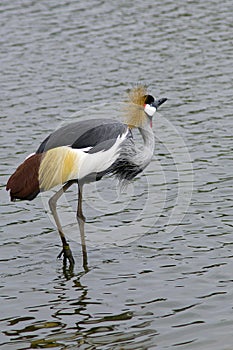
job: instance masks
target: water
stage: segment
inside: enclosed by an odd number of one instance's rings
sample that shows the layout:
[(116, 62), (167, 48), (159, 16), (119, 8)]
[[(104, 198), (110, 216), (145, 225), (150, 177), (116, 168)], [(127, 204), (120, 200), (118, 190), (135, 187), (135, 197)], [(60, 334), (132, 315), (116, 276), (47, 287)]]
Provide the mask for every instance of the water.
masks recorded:
[[(232, 33), (232, 1), (175, 1), (153, 2), (127, 1), (110, 2), (94, 1), (28, 1), (1, 2), (0, 8), (1, 24), (1, 196), (0, 290), (1, 302), (0, 322), (1, 326), (0, 347), (5, 350), (41, 348), (68, 349), (217, 349), (231, 350), (233, 341), (232, 328), (233, 317), (232, 308), (232, 189), (232, 117), (231, 113), (232, 85)], [(61, 248), (57, 232), (45, 211), (43, 200), (39, 197), (32, 202), (10, 203), (4, 187), (9, 176), (28, 153), (33, 152), (47, 135), (75, 112), (108, 102), (115, 105), (124, 99), (126, 92), (136, 82), (148, 83), (151, 92), (157, 96), (169, 98), (154, 124), (156, 146), (154, 160), (142, 176), (138, 177), (131, 189), (119, 198), (115, 183), (108, 179), (93, 187), (86, 186), (85, 210), (87, 224), (89, 272), (83, 271), (78, 232), (74, 224), (67, 226), (66, 231), (69, 236), (76, 263), (73, 275), (64, 274), (62, 262), (55, 259)], [(60, 207), (61, 215), (75, 210), (77, 192), (75, 188), (67, 196), (68, 201)], [(123, 242), (122, 235), (126, 234), (129, 241)]]

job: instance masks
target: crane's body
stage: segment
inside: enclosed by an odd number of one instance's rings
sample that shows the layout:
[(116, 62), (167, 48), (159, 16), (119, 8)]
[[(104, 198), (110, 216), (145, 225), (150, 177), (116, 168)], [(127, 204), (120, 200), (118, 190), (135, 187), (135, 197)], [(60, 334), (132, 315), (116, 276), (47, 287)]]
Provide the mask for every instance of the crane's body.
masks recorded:
[[(131, 180), (145, 168), (150, 162), (153, 155), (154, 147), (154, 138), (152, 128), (152, 117), (158, 106), (165, 102), (166, 98), (154, 102), (154, 98), (150, 95), (142, 94), (144, 90), (136, 91), (141, 102), (139, 103), (140, 107), (139, 124), (133, 126), (138, 128), (143, 139), (144, 145), (143, 149), (139, 150), (135, 144), (132, 133), (132, 123), (135, 124), (134, 114), (129, 122), (125, 124), (121, 122), (109, 119), (97, 119), (78, 121), (64, 126), (50, 134), (41, 144), (35, 153), (29, 156), (17, 169), (8, 181), (7, 188), (10, 192), (11, 200), (33, 200), (40, 192), (49, 190), (58, 185), (64, 186), (49, 201), (50, 207), (59, 231), (62, 240), (63, 246), (64, 261), (69, 260), (72, 266), (74, 263), (73, 257), (64, 235), (56, 210), (56, 203), (60, 196), (75, 182), (79, 184), (79, 197), (77, 215), (79, 222), (83, 224), (85, 220), (82, 211), (82, 189), (84, 184), (91, 182), (100, 180), (104, 175), (109, 174), (115, 175), (121, 180)], [(81, 234), (82, 243), (84, 239)]]

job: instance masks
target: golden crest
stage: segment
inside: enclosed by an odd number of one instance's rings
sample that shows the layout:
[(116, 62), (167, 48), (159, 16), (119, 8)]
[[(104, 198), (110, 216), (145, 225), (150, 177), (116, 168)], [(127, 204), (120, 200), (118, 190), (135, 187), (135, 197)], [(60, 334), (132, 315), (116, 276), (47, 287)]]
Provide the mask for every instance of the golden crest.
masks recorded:
[(136, 128), (142, 126), (146, 119), (146, 115), (144, 111), (144, 106), (147, 94), (148, 94), (146, 85), (137, 85), (137, 86), (130, 90), (128, 94), (128, 98), (126, 110), (126, 122), (130, 128)]

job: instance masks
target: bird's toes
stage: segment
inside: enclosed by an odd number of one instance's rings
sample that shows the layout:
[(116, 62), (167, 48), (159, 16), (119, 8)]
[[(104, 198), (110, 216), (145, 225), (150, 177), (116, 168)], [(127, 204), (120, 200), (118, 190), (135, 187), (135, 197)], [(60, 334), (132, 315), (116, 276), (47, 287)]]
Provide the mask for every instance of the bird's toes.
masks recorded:
[(63, 248), (57, 257), (57, 259), (60, 259), (62, 257), (63, 253)]
[(72, 253), (72, 252), (68, 244), (66, 245), (64, 245), (62, 250), (59, 254), (57, 258), (61, 258), (63, 254), (63, 261), (65, 267), (68, 259), (70, 266), (71, 267), (73, 267), (75, 263)]

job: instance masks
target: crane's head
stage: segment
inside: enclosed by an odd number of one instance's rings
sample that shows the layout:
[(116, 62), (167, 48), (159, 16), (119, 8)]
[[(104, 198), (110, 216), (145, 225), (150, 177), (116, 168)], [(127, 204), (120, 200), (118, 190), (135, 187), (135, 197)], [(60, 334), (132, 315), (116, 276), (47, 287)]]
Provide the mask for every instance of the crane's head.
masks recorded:
[(143, 85), (138, 85), (129, 92), (129, 99), (127, 107), (127, 123), (131, 128), (138, 127), (142, 126), (144, 123), (148, 123), (148, 118), (152, 124), (152, 118), (156, 111), (158, 110), (159, 106), (163, 104), (168, 98), (162, 98), (157, 100), (151, 95), (147, 94), (147, 88)]
[(145, 95), (144, 98), (145, 98), (144, 107), (144, 111), (148, 116), (152, 118), (155, 113), (158, 109), (160, 105), (167, 101), (167, 98), (162, 98), (156, 101), (152, 95)]

